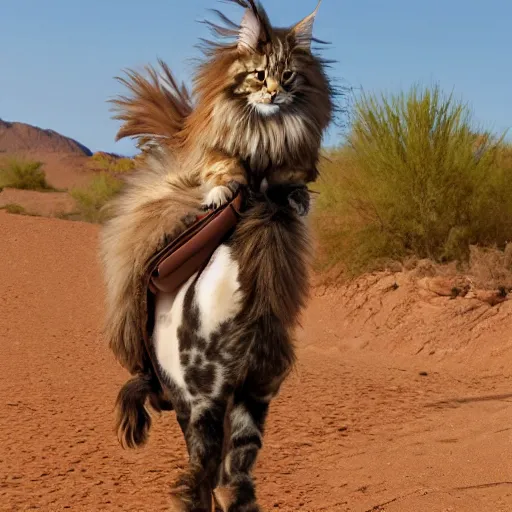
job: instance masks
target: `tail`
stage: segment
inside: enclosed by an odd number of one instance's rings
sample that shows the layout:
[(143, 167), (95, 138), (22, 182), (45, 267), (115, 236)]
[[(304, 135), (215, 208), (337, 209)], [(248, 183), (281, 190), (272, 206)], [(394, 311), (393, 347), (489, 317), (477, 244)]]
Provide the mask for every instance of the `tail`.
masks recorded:
[(120, 444), (125, 448), (135, 448), (144, 445), (147, 441), (149, 432), (152, 422), (150, 414), (146, 404), (148, 397), (152, 408), (159, 412), (163, 410), (172, 410), (172, 404), (163, 398), (160, 386), (155, 381), (154, 377), (149, 374), (142, 374), (131, 379), (121, 388), (116, 401), (117, 414), (116, 425), (116, 430)]
[(147, 367), (146, 347), (143, 338), (144, 331), (143, 316), (150, 311), (143, 312), (141, 306), (146, 293), (144, 282), (148, 260), (169, 240), (173, 239), (188, 227), (186, 218), (199, 216), (202, 197), (201, 189), (188, 180), (186, 173), (182, 177), (172, 156), (169, 152), (161, 159), (147, 157), (143, 165), (131, 176), (126, 178), (124, 189), (103, 208), (107, 218), (102, 228), (100, 243), (100, 253), (107, 295), (104, 328), (104, 334), (110, 348), (121, 364), (133, 375), (143, 373)]
[(159, 60), (159, 64), (163, 73), (159, 74), (153, 67), (147, 65), (148, 79), (133, 70), (126, 70), (127, 78), (116, 78), (131, 91), (132, 97), (122, 96), (110, 101), (114, 106), (113, 110), (119, 113), (112, 118), (122, 121), (123, 123), (115, 139), (118, 140), (127, 137), (137, 138), (139, 147), (156, 143), (172, 147), (179, 142), (179, 134), (183, 128), (185, 120), (193, 110), (191, 96), (183, 83), (180, 88), (168, 67), (163, 61)]

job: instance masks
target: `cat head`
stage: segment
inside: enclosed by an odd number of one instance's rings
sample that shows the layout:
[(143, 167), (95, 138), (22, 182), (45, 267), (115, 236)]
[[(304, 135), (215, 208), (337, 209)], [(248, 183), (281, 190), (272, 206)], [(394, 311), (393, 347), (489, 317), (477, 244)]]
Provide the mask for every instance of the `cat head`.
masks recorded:
[[(333, 93), (324, 69), (325, 61), (312, 53), (313, 25), (320, 3), (312, 13), (297, 23), (287, 28), (277, 28), (272, 26), (263, 7), (252, 0), (230, 0), (246, 9), (238, 26), (220, 12), (215, 11), (223, 21), (222, 25), (206, 22), (214, 34), (218, 36), (216, 41), (205, 41), (203, 48), (207, 57), (199, 67), (195, 80), (194, 94), (197, 101), (197, 114), (211, 123), (216, 145), (244, 157), (250, 158), (256, 149), (260, 152), (265, 152), (272, 163), (283, 164), (291, 150), (300, 159), (300, 153), (320, 145), (323, 132), (331, 120), (333, 107), (332, 100)], [(229, 38), (227, 43), (221, 40)]]
[(311, 90), (315, 77), (308, 77), (311, 73), (309, 65), (313, 24), (318, 8), (306, 18), (288, 30), (273, 30), (263, 9), (253, 4), (246, 11), (241, 23), (237, 43), (238, 57), (230, 71), (234, 74), (235, 84), (232, 90), (234, 96), (242, 97), (247, 103), (248, 107), (263, 116), (275, 115), (292, 106), (295, 100), (300, 103), (300, 98), (315, 92)]

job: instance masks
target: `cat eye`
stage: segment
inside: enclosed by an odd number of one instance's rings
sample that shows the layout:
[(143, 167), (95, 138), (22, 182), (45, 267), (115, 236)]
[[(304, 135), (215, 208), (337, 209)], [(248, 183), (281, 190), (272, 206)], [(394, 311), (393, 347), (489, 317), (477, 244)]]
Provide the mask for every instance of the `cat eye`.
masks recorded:
[(265, 80), (266, 74), (265, 70), (260, 70), (262, 71), (255, 71), (255, 73), (254, 73), (257, 79), (261, 82), (262, 82)]
[(290, 70), (287, 70), (283, 72), (282, 77), (283, 82), (288, 82), (294, 78), (295, 76), (295, 72)]

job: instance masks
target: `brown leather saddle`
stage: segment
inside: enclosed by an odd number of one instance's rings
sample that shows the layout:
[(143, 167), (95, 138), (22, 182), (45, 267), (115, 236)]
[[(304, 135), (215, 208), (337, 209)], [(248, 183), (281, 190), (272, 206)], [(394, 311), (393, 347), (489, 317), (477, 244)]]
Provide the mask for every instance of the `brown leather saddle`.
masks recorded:
[(175, 291), (206, 263), (226, 236), (235, 226), (239, 220), (242, 201), (242, 195), (239, 191), (232, 200), (198, 218), (194, 224), (169, 244), (154, 255), (149, 262), (149, 276), (148, 289), (155, 294), (159, 291), (170, 293)]
[(215, 251), (235, 227), (239, 220), (243, 199), (241, 190), (231, 200), (218, 208), (210, 211), (198, 218), (194, 224), (166, 246), (157, 252), (148, 262), (143, 282), (141, 313), (142, 334), (149, 358), (156, 376), (161, 381), (158, 368), (155, 364), (154, 349), (151, 342), (154, 325), (154, 302), (157, 292), (173, 293), (193, 275), (204, 268)]

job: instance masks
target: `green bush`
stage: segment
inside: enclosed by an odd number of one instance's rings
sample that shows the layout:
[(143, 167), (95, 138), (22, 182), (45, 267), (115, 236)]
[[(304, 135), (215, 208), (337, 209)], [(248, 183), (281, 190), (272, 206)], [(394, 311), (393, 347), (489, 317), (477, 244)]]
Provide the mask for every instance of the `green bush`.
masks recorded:
[(399, 260), (411, 255), (436, 261), (468, 260), (470, 244), (503, 246), (512, 236), (512, 167), (502, 165), (510, 156), (502, 142), (486, 132), (477, 134), (472, 124), (469, 108), (449, 96), (443, 96), (438, 87), (421, 90), (415, 87), (407, 93), (389, 97), (364, 95), (356, 105), (353, 127), (346, 147), (331, 154), (331, 161), (324, 165), (317, 188), (321, 193), (318, 203), (317, 224), (323, 245), (327, 246), (325, 260), (329, 265), (340, 261), (355, 273), (368, 270), (387, 260)]
[(83, 220), (90, 222), (98, 223), (103, 220), (103, 213), (101, 210), (107, 201), (119, 192), (122, 186), (122, 181), (111, 176), (107, 173), (103, 172), (94, 177), (87, 187), (72, 189), (70, 193), (75, 200), (77, 204), (78, 213)]
[(0, 189), (6, 187), (29, 190), (46, 191), (55, 190), (47, 184), (45, 172), (42, 169), (43, 163), (36, 161), (27, 161), (15, 158), (12, 158), (6, 163), (0, 166)]

